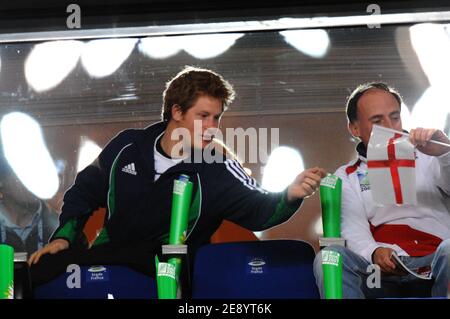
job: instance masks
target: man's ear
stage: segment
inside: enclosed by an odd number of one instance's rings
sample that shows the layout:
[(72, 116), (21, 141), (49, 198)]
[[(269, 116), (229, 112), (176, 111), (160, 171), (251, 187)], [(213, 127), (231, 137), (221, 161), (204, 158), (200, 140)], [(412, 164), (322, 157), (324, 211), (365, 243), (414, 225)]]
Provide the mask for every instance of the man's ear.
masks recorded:
[(174, 121), (178, 121), (182, 120), (183, 114), (181, 108), (178, 104), (174, 104), (171, 109), (172, 119), (176, 120)]
[(351, 135), (356, 138), (360, 138), (359, 126), (355, 123), (349, 122), (348, 125), (348, 129)]

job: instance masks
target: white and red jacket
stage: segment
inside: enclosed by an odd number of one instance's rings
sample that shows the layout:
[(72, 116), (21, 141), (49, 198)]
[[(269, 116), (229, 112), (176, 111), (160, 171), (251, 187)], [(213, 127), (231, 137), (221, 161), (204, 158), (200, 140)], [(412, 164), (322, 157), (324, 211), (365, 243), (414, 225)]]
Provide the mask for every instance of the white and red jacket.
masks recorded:
[(417, 205), (389, 206), (380, 206), (373, 201), (367, 176), (367, 163), (364, 146), (361, 142), (357, 148), (359, 155), (357, 159), (341, 167), (334, 173), (342, 179), (341, 230), (342, 236), (347, 242), (347, 247), (356, 253), (364, 257), (367, 261), (372, 262), (372, 252), (379, 247), (388, 247), (394, 249), (399, 255), (408, 256), (424, 256), (434, 252), (442, 240), (450, 238), (450, 152), (438, 157), (428, 156), (416, 150), (416, 175)]

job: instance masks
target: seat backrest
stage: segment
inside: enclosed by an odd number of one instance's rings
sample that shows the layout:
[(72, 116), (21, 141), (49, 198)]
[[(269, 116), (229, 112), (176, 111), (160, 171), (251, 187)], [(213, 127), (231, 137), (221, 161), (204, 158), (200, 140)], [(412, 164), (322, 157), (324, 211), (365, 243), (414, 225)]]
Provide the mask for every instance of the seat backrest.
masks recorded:
[(157, 294), (156, 283), (154, 279), (124, 266), (114, 265), (107, 265), (103, 266), (80, 266), (79, 270), (80, 279), (76, 278), (78, 275), (75, 270), (62, 274), (48, 283), (39, 286), (34, 289), (34, 298), (39, 299), (106, 299), (110, 298), (117, 299), (157, 299)]
[(263, 298), (278, 299), (307, 298), (311, 299), (320, 298), (313, 273), (313, 264), (315, 253), (311, 245), (305, 242), (296, 240), (269, 240), (265, 241), (257, 241), (211, 244), (202, 247), (196, 252), (192, 281), (192, 298)]

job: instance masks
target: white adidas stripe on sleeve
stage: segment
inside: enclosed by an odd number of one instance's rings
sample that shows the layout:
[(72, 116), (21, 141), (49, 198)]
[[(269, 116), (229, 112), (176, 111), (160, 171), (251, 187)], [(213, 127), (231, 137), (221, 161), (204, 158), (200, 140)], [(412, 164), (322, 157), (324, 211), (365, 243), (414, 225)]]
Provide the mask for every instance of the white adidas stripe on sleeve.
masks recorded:
[(228, 159), (225, 162), (226, 167), (229, 172), (243, 184), (243, 185), (252, 190), (256, 190), (264, 194), (268, 193), (268, 192), (261, 188), (257, 186), (256, 180), (248, 175), (242, 168), (240, 164), (237, 161)]

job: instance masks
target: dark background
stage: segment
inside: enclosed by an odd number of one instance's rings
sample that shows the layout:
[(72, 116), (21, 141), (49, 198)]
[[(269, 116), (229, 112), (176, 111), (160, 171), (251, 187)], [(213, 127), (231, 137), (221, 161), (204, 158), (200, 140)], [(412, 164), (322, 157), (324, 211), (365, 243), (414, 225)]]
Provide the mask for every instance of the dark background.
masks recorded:
[(66, 30), (67, 6), (72, 3), (80, 5), (82, 16), (82, 29), (88, 29), (106, 27), (142, 26), (155, 25), (164, 25), (186, 23), (251, 20), (261, 20), (275, 18), (279, 16), (303, 17), (326, 16), (359, 15), (367, 14), (366, 9), (369, 4), (376, 3), (382, 8), (382, 13), (419, 12), (430, 11), (445, 11), (450, 9), (450, 2), (441, 0), (421, 1), (399, 0), (395, 1), (323, 0), (310, 1), (288, 0), (271, 0), (251, 1), (229, 0), (225, 1), (211, 0), (73, 0), (42, 0), (38, 1), (22, 0), (4, 1), (0, 4), (0, 32), (24, 32), (58, 30)]

